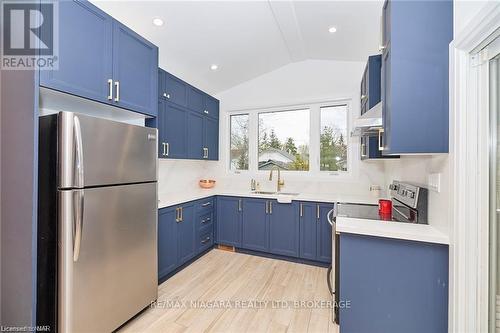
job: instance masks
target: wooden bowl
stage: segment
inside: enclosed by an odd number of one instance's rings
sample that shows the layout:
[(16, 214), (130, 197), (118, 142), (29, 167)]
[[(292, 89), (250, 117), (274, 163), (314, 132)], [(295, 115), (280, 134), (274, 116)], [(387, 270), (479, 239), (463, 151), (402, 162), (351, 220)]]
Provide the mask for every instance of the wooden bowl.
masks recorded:
[(207, 179), (203, 179), (199, 181), (199, 185), (200, 187), (205, 189), (209, 189), (214, 187), (216, 182), (215, 180)]

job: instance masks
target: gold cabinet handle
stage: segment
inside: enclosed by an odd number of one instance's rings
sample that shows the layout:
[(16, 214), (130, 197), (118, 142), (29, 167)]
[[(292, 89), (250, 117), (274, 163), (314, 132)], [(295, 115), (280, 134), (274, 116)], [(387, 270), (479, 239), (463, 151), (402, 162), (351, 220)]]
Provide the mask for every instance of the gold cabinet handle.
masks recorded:
[(382, 139), (384, 131), (383, 127), (382, 129), (381, 127), (378, 131), (378, 147), (379, 151), (383, 151), (384, 149)]
[(269, 201), (269, 213), (272, 214), (272, 201)]
[(267, 215), (269, 212), (268, 205), (269, 201), (266, 201), (265, 207), (265, 211)]
[(320, 207), (318, 203), (317, 208), (317, 218), (319, 221), (320, 217)]
[(303, 217), (303, 205), (304, 204), (300, 203), (300, 217)]
[(176, 217), (175, 221), (178, 222), (179, 222), (179, 208), (176, 208)]
[(108, 100), (112, 100), (113, 98), (113, 81), (112, 79), (108, 79), (107, 81), (108, 85), (108, 94), (107, 98)]
[(240, 198), (238, 201), (238, 211), (241, 212), (242, 210), (242, 201)]

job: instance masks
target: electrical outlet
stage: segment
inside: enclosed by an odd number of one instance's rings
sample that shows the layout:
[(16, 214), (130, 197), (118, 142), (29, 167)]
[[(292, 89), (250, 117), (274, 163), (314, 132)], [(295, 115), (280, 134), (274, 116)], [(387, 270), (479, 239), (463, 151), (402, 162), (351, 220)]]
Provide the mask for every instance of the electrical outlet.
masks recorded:
[(433, 174), (429, 174), (428, 177), (428, 184), (429, 190), (432, 190), (439, 193), (440, 191), (440, 182), (441, 174), (439, 173), (435, 173)]

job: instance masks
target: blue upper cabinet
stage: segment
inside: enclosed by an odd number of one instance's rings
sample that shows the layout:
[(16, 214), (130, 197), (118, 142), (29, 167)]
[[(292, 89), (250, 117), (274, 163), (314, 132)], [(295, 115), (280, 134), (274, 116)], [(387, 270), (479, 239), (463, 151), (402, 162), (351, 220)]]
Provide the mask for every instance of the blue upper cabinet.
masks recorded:
[(193, 87), (189, 87), (188, 92), (188, 107), (192, 110), (202, 113), (205, 109), (205, 102), (204, 93), (201, 91)]
[(108, 81), (112, 79), (112, 35), (113, 21), (111, 17), (88, 2), (72, 1), (60, 1), (59, 6), (59, 70), (40, 71), (40, 82), (42, 86), (102, 102), (108, 103), (110, 92)]
[(268, 205), (269, 201), (264, 199), (252, 199), (246, 198), (243, 200), (242, 215), (242, 242), (241, 247), (252, 250), (258, 251), (267, 252), (269, 248), (269, 240), (268, 236), (269, 232), (268, 217), (269, 207)]
[(364, 73), (361, 84), (361, 97), (360, 95), (361, 114), (363, 114), (381, 101), (381, 67), (382, 59), (381, 55), (375, 55), (369, 57)]
[(341, 233), (339, 237), (340, 246), (339, 255), (339, 301), (350, 301), (350, 307), (340, 307), (339, 321), (342, 333), (367, 332), (375, 333), (428, 332), (448, 332), (448, 246), (443, 245), (358, 235)]
[[(160, 144), (159, 157), (164, 158), (210, 160), (218, 160), (219, 156), (219, 104), (218, 100), (159, 68), (158, 91), (159, 100), (166, 105), (166, 114), (157, 123), (160, 138), (165, 142)], [(171, 116), (167, 112), (175, 112), (176, 114)], [(173, 141), (177, 141), (174, 148)], [(147, 124), (154, 125), (153, 121)]]
[(293, 257), (298, 257), (299, 253), (299, 231), (298, 208), (297, 203), (286, 204), (279, 203), (274, 200), (269, 200), (269, 250), (271, 253)]
[(142, 113), (146, 115), (155, 117), (157, 113), (157, 86), (158, 48), (141, 37), (87, 1), (61, 1), (59, 9), (60, 13), (59, 36), (59, 69), (52, 71), (40, 71), (40, 85), (45, 87)]
[(163, 70), (159, 68), (160, 74), (159, 79), (161, 82), (159, 92), (159, 97), (166, 100), (181, 106), (187, 107), (188, 88), (189, 88), (188, 84), (178, 78)]
[(204, 150), (204, 125), (205, 120), (202, 114), (192, 111), (188, 111), (188, 127), (189, 125), (188, 134), (188, 158), (193, 159), (200, 159), (204, 158), (204, 153), (206, 156), (206, 150)]
[(383, 6), (383, 39), (382, 72), (383, 129), (382, 142), (384, 149), (383, 154), (448, 153), (449, 116), (449, 55), (448, 48), (453, 36), (453, 1), (388, 1)]
[(204, 141), (205, 153), (204, 158), (210, 160), (218, 160), (218, 151), (219, 129), (219, 123), (218, 119), (213, 119), (205, 116), (204, 121)]
[(119, 22), (114, 21), (113, 46), (113, 66), (114, 96), (113, 100), (118, 106), (136, 111), (153, 116), (157, 115), (157, 96), (158, 78), (157, 72), (158, 64), (158, 48)]

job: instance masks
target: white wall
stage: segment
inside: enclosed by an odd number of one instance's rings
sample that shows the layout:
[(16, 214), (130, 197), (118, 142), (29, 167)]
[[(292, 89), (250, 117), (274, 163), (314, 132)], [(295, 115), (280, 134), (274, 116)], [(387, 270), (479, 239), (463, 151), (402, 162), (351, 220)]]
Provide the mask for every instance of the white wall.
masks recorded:
[(470, 21), (487, 3), (492, 1), (476, 0), (454, 0), (454, 36), (457, 36), (460, 32)]

